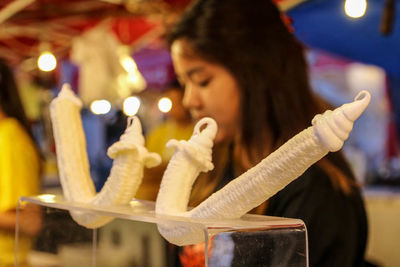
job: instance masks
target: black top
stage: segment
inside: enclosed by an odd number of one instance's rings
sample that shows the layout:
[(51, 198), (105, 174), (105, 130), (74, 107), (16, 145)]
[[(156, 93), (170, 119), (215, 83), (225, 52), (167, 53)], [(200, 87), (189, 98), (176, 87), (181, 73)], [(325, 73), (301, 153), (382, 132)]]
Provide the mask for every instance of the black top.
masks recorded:
[[(353, 267), (364, 266), (364, 255), (367, 239), (367, 217), (359, 188), (354, 188), (352, 193), (348, 195), (344, 194), (340, 189), (334, 187), (328, 175), (321, 168), (314, 164), (299, 177), (288, 185), (282, 190), (269, 199), (265, 215), (300, 219), (304, 221), (307, 227), (309, 255), (309, 267), (321, 267), (328, 266)], [(269, 237), (261, 242), (263, 248), (259, 250), (255, 247), (249, 250), (246, 241), (247, 236), (233, 235), (235, 244), (234, 255), (231, 266), (293, 266), (292, 262), (297, 262), (296, 254), (288, 251), (274, 251), (278, 239)], [(349, 177), (355, 180), (346, 162), (336, 153), (329, 153), (327, 157)], [(234, 178), (234, 167), (230, 159), (223, 178), (215, 191), (220, 189)], [(288, 238), (287, 234), (278, 232), (274, 234)], [(280, 264), (271, 264), (275, 261), (287, 258)], [(241, 264), (244, 259), (247, 264)]]
[[(367, 236), (367, 220), (364, 205), (359, 188), (354, 188), (352, 193), (347, 195), (338, 188), (334, 187), (328, 175), (321, 168), (314, 164), (299, 177), (288, 185), (282, 190), (269, 199), (265, 215), (301, 219), (306, 224), (308, 236), (309, 256), (309, 267), (317, 266), (319, 267), (330, 266), (353, 267), (364, 266), (364, 253), (366, 248)], [(342, 171), (354, 181), (354, 177), (348, 165), (338, 153), (329, 153), (327, 157)], [(216, 189), (220, 189), (232, 179), (234, 171), (232, 160), (229, 160), (224, 177)]]
[(307, 228), (309, 244), (309, 266), (363, 266), (364, 253), (367, 239), (367, 220), (363, 202), (359, 190), (355, 189), (350, 195), (346, 195), (338, 189), (334, 188), (327, 174), (315, 165), (308, 169), (305, 173), (271, 198), (269, 199), (266, 215), (303, 219)]

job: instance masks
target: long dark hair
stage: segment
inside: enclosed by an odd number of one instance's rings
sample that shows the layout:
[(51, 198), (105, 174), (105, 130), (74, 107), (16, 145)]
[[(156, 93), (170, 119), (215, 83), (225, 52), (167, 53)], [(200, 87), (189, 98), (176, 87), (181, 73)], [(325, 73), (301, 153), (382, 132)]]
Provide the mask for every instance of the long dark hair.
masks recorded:
[(170, 43), (181, 38), (187, 39), (198, 55), (227, 68), (236, 79), (242, 92), (242, 142), (249, 147), (262, 147), (263, 133), (260, 129), (260, 125), (268, 125), (271, 131), (273, 144), (278, 145), (279, 140), (285, 141), (309, 124), (312, 118), (319, 110), (311, 92), (308, 80), (307, 66), (303, 51), (303, 47), (287, 29), (281, 18), (281, 14), (274, 4), (267, 0), (254, 0), (250, 2), (243, 0), (209, 0), (195, 2), (171, 31), (168, 37)]
[[(176, 40), (183, 39), (188, 42), (196, 55), (216, 64), (223, 66), (235, 77), (241, 91), (242, 122), (241, 137), (241, 144), (245, 149), (248, 157), (253, 165), (272, 151), (265, 151), (265, 141), (268, 137), (271, 143), (269, 150), (274, 150), (297, 133), (309, 126), (313, 117), (326, 109), (327, 105), (313, 94), (309, 83), (307, 62), (305, 58), (303, 46), (288, 29), (281, 18), (281, 14), (276, 5), (268, 0), (198, 0), (183, 14), (179, 21), (171, 30), (167, 38), (170, 45)], [(336, 155), (340, 162), (345, 161), (341, 155)], [(335, 165), (339, 162), (335, 159), (331, 165)], [(265, 126), (264, 131), (260, 130), (261, 125)]]
[(0, 110), (4, 112), (7, 117), (11, 117), (16, 119), (23, 127), (32, 139), (34, 140), (30, 125), (27, 118), (22, 104), (20, 98), (17, 85), (12, 71), (4, 61), (0, 60)]

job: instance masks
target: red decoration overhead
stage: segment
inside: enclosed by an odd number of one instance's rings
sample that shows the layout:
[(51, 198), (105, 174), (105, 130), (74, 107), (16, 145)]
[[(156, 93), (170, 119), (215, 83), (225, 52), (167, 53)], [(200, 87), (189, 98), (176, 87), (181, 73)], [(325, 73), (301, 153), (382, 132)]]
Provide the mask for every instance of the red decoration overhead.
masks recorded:
[[(40, 44), (46, 43), (58, 58), (63, 58), (68, 56), (72, 39), (87, 30), (105, 21), (109, 22), (113, 30), (122, 43), (132, 45), (137, 41), (142, 39), (147, 34), (158, 27), (163, 28), (164, 15), (177, 8), (181, 8), (187, 4), (189, 0), (171, 0), (125, 1), (91, 0), (32, 0), (29, 5), (29, 0), (6, 0), (0, 2), (0, 57), (5, 59), (10, 63), (16, 65), (27, 59), (37, 57), (40, 51)], [(18, 10), (10, 12), (9, 6), (17, 2), (28, 3)], [(153, 33), (150, 38), (156, 38)], [(2, 14), (5, 19), (1, 21)], [(159, 35), (163, 32), (159, 30)]]

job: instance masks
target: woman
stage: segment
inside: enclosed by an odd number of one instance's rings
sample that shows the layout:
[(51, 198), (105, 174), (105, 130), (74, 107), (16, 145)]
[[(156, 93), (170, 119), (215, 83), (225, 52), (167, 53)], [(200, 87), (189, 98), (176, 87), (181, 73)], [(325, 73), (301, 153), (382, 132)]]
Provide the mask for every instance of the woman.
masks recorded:
[[(308, 79), (307, 67), (302, 46), (289, 31), (281, 19), (281, 15), (275, 5), (267, 0), (198, 0), (190, 7), (172, 29), (168, 37), (174, 67), (178, 78), (185, 90), (183, 102), (196, 120), (206, 116), (214, 118), (218, 124), (219, 129), (216, 138), (216, 151), (214, 157), (215, 168), (213, 172), (199, 177), (191, 196), (191, 204), (196, 205), (217, 190), (264, 158), (297, 133), (309, 126), (314, 115), (324, 112), (328, 107), (323, 101), (312, 94)], [(266, 202), (253, 211), (260, 214), (303, 219), (308, 229), (310, 266), (361, 266), (363, 262), (367, 230), (366, 215), (359, 189), (350, 170), (341, 153), (330, 153), (296, 180)]]
[[(30, 130), (18, 93), (17, 88), (12, 72), (4, 63), (0, 61), (0, 148), (1, 152), (0, 159), (0, 266), (14, 266), (14, 235), (16, 223), (16, 210), (19, 197), (24, 196), (35, 195), (39, 193), (39, 188), (40, 158), (32, 137)], [(18, 241), (19, 266), (25, 266), (27, 253), (30, 247), (32, 237), (38, 232), (41, 224), (40, 214), (38, 208), (26, 206), (22, 210), (19, 217), (20, 237)]]

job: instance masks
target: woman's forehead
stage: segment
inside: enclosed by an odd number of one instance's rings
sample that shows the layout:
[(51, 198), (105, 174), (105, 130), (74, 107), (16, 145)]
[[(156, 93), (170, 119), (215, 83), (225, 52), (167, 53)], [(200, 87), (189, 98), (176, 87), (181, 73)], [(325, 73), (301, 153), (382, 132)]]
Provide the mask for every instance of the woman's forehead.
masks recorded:
[(195, 50), (188, 40), (184, 39), (179, 39), (175, 41), (174, 41), (171, 46), (171, 54), (177, 56), (188, 58), (199, 58), (199, 57), (195, 51)]

